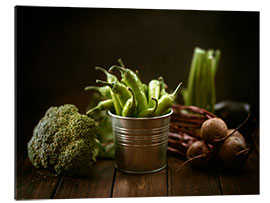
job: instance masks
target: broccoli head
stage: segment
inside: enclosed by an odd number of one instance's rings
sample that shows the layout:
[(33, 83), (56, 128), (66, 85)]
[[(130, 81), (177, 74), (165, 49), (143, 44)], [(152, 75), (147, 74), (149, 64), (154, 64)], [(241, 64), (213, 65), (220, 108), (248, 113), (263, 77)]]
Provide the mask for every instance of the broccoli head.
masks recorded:
[(74, 176), (83, 176), (89, 173), (93, 164), (96, 160), (100, 143), (99, 142), (96, 135), (96, 126), (94, 120), (86, 115), (79, 113), (77, 107), (71, 104), (66, 104), (59, 107), (52, 107), (48, 109), (44, 117), (39, 122), (33, 131), (33, 135), (27, 145), (28, 152), (28, 156), (33, 165), (38, 168), (41, 167), (55, 170), (57, 174), (60, 174)]

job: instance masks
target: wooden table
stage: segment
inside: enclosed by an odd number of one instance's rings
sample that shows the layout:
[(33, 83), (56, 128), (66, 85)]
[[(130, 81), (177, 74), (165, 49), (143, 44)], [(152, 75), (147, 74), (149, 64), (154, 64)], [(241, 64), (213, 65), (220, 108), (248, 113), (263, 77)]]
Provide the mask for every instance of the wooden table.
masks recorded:
[(197, 170), (187, 165), (181, 172), (175, 172), (184, 161), (171, 155), (168, 155), (167, 163), (167, 167), (161, 171), (155, 173), (143, 175), (126, 174), (118, 171), (114, 166), (114, 160), (98, 160), (93, 170), (91, 177), (85, 178), (75, 178), (56, 176), (53, 172), (42, 169), (37, 169), (32, 165), (27, 156), (23, 155), (18, 159), (16, 166), (16, 174), (17, 172), (15, 187), (16, 187), (15, 198), (19, 200), (24, 199), (48, 199), (87, 198), (129, 197), (147, 197), (170, 196), (187, 196), (210, 195), (234, 195), (259, 194), (259, 151), (257, 146), (250, 155), (245, 166), (242, 170), (232, 172), (223, 170), (217, 166), (207, 170)]

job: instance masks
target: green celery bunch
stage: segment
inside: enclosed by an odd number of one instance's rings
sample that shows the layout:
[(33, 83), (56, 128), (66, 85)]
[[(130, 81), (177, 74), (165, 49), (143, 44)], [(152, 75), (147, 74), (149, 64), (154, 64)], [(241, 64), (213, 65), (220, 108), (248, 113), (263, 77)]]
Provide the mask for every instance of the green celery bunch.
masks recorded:
[(214, 113), (214, 106), (216, 102), (215, 77), (220, 59), (221, 55), (221, 50), (212, 50), (214, 49), (205, 50), (198, 47), (195, 47), (191, 64), (187, 88), (182, 88), (182, 95), (184, 100), (184, 104), (187, 105), (197, 106), (198, 107), (203, 108), (213, 113)]

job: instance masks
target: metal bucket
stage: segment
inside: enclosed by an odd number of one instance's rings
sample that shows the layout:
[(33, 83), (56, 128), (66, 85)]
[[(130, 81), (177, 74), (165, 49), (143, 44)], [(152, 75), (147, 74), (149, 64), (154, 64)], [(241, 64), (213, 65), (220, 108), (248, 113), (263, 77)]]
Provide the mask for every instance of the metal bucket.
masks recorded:
[(115, 115), (109, 112), (112, 120), (112, 125), (115, 141), (115, 157), (116, 161), (115, 166), (121, 171), (129, 173), (136, 173), (138, 174), (155, 172), (161, 170), (166, 167), (168, 137), (170, 121), (170, 115), (172, 114), (172, 110), (167, 114), (162, 116), (146, 118), (140, 118), (124, 117)]

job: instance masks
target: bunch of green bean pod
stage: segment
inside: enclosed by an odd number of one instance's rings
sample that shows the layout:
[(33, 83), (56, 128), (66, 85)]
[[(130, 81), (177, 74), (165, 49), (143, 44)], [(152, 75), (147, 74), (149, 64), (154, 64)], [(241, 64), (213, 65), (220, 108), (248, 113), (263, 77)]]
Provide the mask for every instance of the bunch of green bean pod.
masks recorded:
[[(165, 83), (163, 78), (153, 79), (147, 85), (142, 82), (137, 71), (133, 71), (130, 69), (125, 67), (121, 59), (118, 60), (120, 66), (114, 65), (107, 71), (104, 68), (96, 67), (96, 70), (102, 71), (106, 76), (106, 81), (96, 80), (96, 83), (103, 86), (89, 86), (84, 89), (87, 90), (96, 90), (106, 99), (99, 102), (97, 106), (89, 110), (87, 113), (89, 116), (93, 111), (100, 110), (109, 110), (113, 113), (120, 116), (129, 117), (147, 117), (160, 116), (169, 112), (179, 93), (180, 87), (182, 83), (180, 83), (172, 94), (169, 94), (166, 90), (167, 86)], [(121, 81), (112, 73), (115, 71), (119, 71), (121, 75)]]

